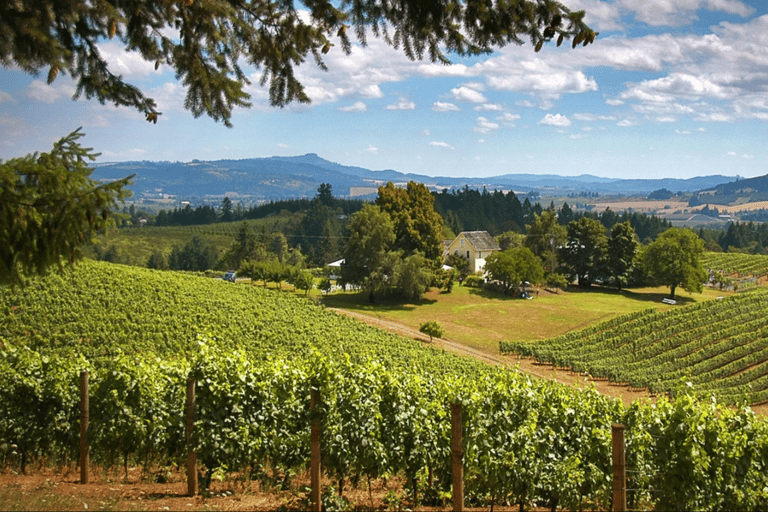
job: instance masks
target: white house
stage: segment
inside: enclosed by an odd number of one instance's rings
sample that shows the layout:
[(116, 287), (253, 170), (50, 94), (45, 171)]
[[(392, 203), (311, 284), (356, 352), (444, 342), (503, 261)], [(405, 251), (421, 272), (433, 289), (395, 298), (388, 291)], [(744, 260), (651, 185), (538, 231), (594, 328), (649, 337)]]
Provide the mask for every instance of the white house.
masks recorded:
[(500, 250), (499, 246), (491, 235), (486, 231), (469, 231), (467, 232), (462, 232), (452, 241), (447, 246), (445, 253), (446, 257), (452, 254), (460, 256), (469, 261), (469, 268), (471, 272), (481, 271), (485, 264), (485, 258), (493, 252)]

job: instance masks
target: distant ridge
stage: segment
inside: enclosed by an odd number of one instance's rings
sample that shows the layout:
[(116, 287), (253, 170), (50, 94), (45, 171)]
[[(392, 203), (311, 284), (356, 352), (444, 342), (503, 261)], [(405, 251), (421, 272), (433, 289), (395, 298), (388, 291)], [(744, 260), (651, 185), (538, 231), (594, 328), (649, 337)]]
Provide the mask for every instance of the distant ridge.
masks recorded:
[(758, 177), (745, 179), (719, 185), (715, 188), (716, 194), (730, 195), (743, 193), (756, 194), (764, 194), (768, 193), (768, 175)]
[(321, 182), (331, 184), (334, 195), (341, 197), (356, 195), (373, 194), (379, 185), (387, 182), (406, 183), (412, 180), (426, 185), (435, 190), (469, 187), (478, 189), (514, 191), (521, 194), (533, 192), (564, 195), (588, 191), (606, 195), (646, 195), (655, 190), (665, 188), (674, 192), (691, 192), (715, 188), (733, 182), (738, 178), (719, 175), (682, 179), (673, 178), (649, 180), (604, 178), (586, 174), (578, 176), (515, 174), (478, 178), (429, 177), (425, 175), (401, 173), (394, 170), (373, 170), (331, 162), (313, 153), (298, 156), (206, 161), (194, 160), (190, 162), (142, 161), (98, 163), (92, 177), (101, 180), (117, 179), (136, 173), (132, 189), (136, 198), (152, 199), (167, 195), (179, 198), (213, 198), (228, 195), (245, 202), (307, 197), (314, 197)]

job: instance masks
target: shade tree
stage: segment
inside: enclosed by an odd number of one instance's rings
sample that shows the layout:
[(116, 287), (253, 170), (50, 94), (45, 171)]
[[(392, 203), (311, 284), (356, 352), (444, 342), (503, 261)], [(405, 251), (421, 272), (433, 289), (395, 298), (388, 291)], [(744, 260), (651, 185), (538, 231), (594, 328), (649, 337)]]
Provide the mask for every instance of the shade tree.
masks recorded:
[(670, 297), (674, 299), (676, 290), (679, 286), (690, 293), (703, 291), (703, 285), (707, 278), (707, 274), (701, 261), (704, 248), (704, 242), (698, 235), (689, 229), (679, 228), (670, 228), (662, 234), (643, 251), (643, 262), (648, 273), (655, 284), (670, 286)]
[(494, 252), (487, 257), (484, 268), (490, 279), (499, 283), (505, 294), (518, 287), (524, 282), (539, 283), (543, 280), (544, 272), (541, 263), (531, 250), (526, 247)]

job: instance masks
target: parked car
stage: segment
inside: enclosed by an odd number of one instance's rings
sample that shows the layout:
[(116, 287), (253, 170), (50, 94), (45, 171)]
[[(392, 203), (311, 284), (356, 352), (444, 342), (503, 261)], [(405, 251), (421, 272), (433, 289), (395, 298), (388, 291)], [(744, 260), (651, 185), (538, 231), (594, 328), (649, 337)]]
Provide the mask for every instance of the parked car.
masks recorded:
[(233, 282), (237, 281), (236, 280), (236, 273), (232, 271), (225, 273), (223, 277), (223, 280)]

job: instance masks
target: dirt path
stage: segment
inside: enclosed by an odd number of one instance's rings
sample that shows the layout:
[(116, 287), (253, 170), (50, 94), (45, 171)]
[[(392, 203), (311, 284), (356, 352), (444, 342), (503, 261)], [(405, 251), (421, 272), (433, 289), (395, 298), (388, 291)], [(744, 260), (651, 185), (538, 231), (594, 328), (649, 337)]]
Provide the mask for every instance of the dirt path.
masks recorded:
[[(531, 359), (490, 353), (468, 347), (458, 342), (441, 338), (433, 338), (432, 345), (463, 356), (473, 357), (489, 364), (517, 367), (520, 371), (538, 378), (556, 381), (563, 384), (583, 387), (594, 386), (601, 394), (621, 399), (625, 405), (639, 399), (656, 399), (646, 390), (637, 390), (625, 385), (612, 383), (604, 379), (596, 380), (584, 375), (564, 369), (557, 369), (552, 365), (539, 363)], [(352, 317), (365, 322), (370, 325), (407, 337), (423, 341), (429, 342), (429, 336), (398, 323), (351, 311), (333, 308), (328, 308), (336, 313)]]

